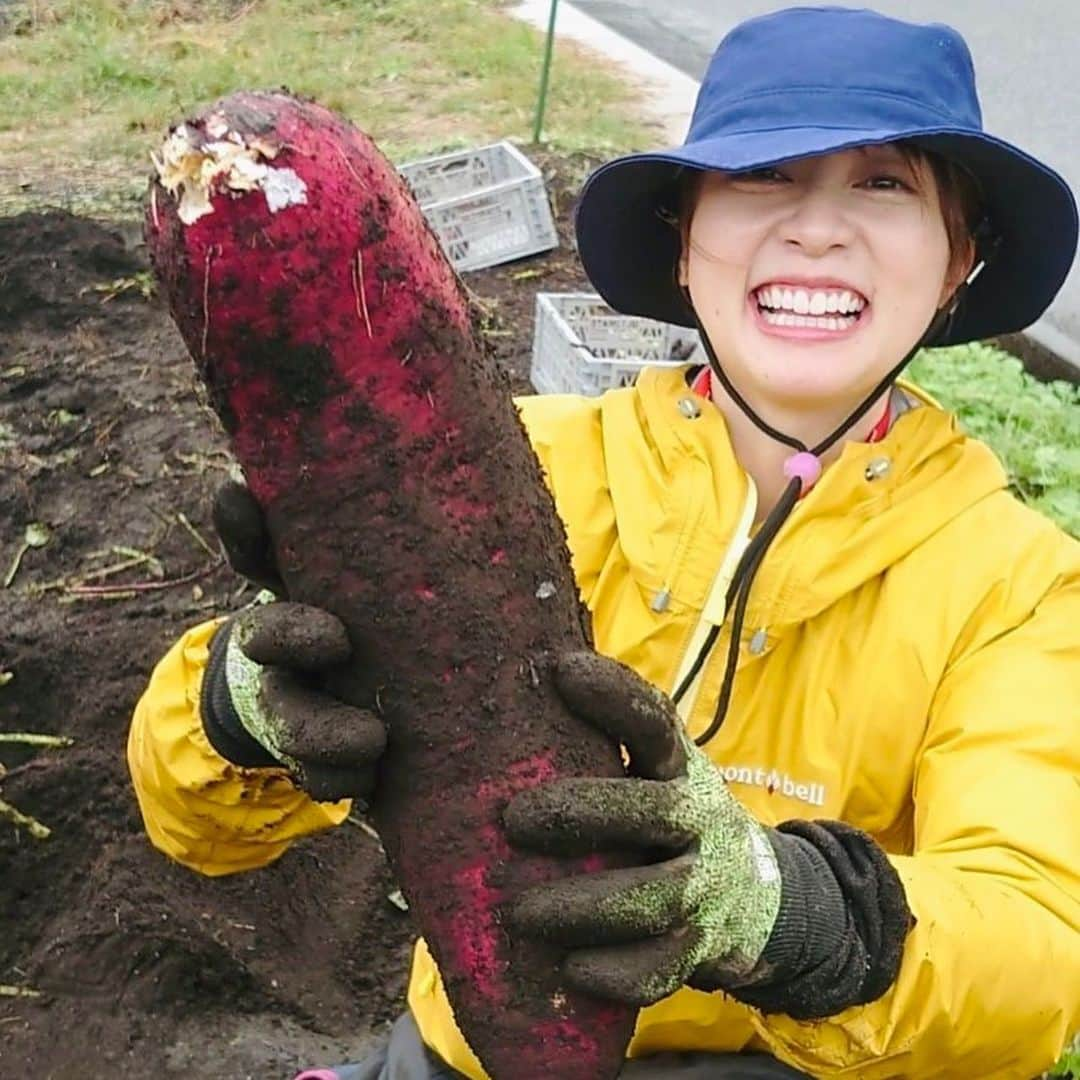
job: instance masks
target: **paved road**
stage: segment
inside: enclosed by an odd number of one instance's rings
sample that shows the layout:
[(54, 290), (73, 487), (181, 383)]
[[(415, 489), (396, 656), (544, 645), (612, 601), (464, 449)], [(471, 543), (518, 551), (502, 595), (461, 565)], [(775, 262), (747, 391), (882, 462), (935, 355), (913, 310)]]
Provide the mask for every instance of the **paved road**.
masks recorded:
[[(1080, 66), (1080, 4), (1072, 0), (904, 0), (870, 0), (865, 4), (852, 3), (844, 6), (870, 6), (882, 12), (915, 21), (946, 21), (963, 33), (973, 53), (986, 126), (1004, 138), (1015, 142), (1058, 169), (1080, 193), (1080, 81), (1075, 77)], [(694, 78), (700, 79), (714, 46), (727, 30), (740, 21), (787, 5), (767, 0), (572, 0), (574, 5)], [(1068, 336), (1080, 351), (1080, 266), (1076, 266), (1045, 320)]]

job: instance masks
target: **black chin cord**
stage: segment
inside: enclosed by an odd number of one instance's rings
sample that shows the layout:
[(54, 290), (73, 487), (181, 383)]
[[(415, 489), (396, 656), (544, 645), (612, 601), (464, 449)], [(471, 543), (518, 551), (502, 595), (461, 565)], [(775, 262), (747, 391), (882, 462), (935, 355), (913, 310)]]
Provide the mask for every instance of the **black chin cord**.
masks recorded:
[[(724, 675), (715, 715), (707, 730), (694, 740), (701, 747), (716, 735), (725, 719), (731, 697), (742, 629), (752, 583), (767, 550), (804, 492), (814, 485), (821, 470), (820, 457), (842, 437), (873, 405), (920, 350), (931, 345), (945, 330), (969, 287), (985, 266), (989, 255), (988, 251), (957, 290), (950, 303), (939, 311), (914, 347), (875, 387), (845, 421), (826, 438), (810, 449), (802, 442), (779, 431), (760, 418), (735, 388), (724, 371), (690, 300), (688, 289), (683, 290), (708, 357), (711, 370), (743, 412), (762, 432), (797, 451), (785, 464), (784, 471), (790, 480), (756, 535), (746, 547), (737, 565), (726, 594), (725, 612), (734, 611)], [(691, 667), (673, 695), (673, 701), (680, 702), (701, 671), (722, 628), (712, 625)], [(981, 227), (976, 232), (976, 241), (983, 233)]]

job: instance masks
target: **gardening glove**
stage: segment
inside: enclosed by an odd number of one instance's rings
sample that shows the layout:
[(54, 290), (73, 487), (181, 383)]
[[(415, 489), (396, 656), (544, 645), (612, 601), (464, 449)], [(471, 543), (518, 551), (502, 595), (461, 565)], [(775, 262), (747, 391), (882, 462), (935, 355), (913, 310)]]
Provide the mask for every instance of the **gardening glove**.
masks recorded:
[[(351, 648), (344, 625), (333, 614), (316, 607), (284, 601), (273, 602), (271, 591), (264, 591), (255, 605), (224, 622), (212, 639), (200, 700), (203, 728), (212, 746), (231, 763), (243, 767), (287, 767), (295, 783), (320, 802), (350, 797), (366, 800), (374, 789), (376, 764), (385, 747), (386, 733), (382, 721), (370, 711), (338, 699), (330, 689), (336, 669), (350, 661)], [(260, 508), (245, 486), (231, 482), (218, 491), (213, 517), (233, 568), (280, 596), (284, 594)]]
[(647, 865), (577, 876), (525, 890), (509, 909), (510, 924), (520, 932), (569, 948), (566, 977), (587, 993), (642, 1006), (658, 1001), (686, 983), (701, 989), (725, 988), (752, 979), (775, 924), (781, 904), (781, 871), (770, 833), (731, 794), (719, 770), (687, 737), (671, 699), (624, 666), (591, 652), (561, 656), (555, 674), (557, 688), (571, 712), (601, 729), (628, 749), (633, 777), (609, 779), (564, 779), (520, 793), (507, 807), (504, 820), (511, 842), (546, 853), (570, 856), (596, 851), (629, 851), (663, 857)]
[(268, 591), (278, 598), (287, 598), (287, 592), (277, 567), (263, 513), (258, 503), (245, 484), (230, 480), (222, 484), (215, 494), (212, 510), (212, 520), (232, 569), (260, 588)]

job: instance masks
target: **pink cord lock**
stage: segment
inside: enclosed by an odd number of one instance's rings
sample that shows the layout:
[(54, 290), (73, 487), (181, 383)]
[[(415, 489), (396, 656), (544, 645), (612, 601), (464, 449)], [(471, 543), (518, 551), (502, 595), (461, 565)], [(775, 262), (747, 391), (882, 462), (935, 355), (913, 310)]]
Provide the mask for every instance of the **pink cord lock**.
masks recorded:
[(820, 459), (809, 451), (801, 451), (784, 460), (783, 469), (784, 476), (789, 479), (797, 478), (801, 481), (802, 489), (800, 497), (805, 496), (816, 483), (822, 473), (822, 467)]

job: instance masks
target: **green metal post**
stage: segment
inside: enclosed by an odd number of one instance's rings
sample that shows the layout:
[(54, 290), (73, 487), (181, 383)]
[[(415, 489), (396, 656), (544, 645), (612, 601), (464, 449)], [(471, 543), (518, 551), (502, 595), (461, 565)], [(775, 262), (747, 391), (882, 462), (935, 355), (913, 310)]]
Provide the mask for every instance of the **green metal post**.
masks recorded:
[(554, 37), (558, 0), (552, 0), (551, 4), (540, 86), (533, 133), (533, 143), (539, 143), (541, 136), (548, 94), (550, 70), (553, 55)]

